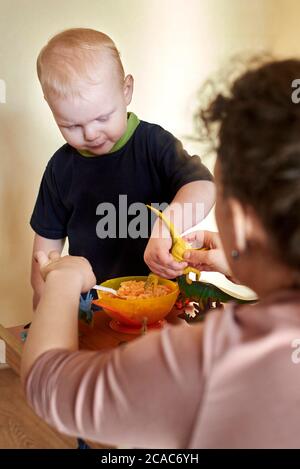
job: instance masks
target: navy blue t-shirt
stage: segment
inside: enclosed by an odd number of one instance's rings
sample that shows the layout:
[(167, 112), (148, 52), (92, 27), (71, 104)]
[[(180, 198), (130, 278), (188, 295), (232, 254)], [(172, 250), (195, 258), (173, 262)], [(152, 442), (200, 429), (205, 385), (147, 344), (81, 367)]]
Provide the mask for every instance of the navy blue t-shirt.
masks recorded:
[[(119, 236), (119, 217), (126, 217), (129, 224), (137, 215), (126, 215), (126, 209), (119, 207), (120, 195), (127, 201), (127, 206), (138, 201), (144, 204), (163, 203), (170, 203), (180, 188), (187, 183), (198, 180), (212, 180), (213, 178), (198, 156), (192, 157), (185, 152), (181, 144), (173, 135), (157, 125), (141, 121), (134, 133), (125, 145), (117, 151), (106, 155), (87, 157), (83, 156), (75, 149), (66, 143), (53, 156), (48, 163), (42, 179), (37, 199), (30, 222), (32, 228), (40, 236), (51, 239), (60, 239), (68, 237), (70, 254), (84, 256), (90, 261), (98, 282), (111, 278), (128, 275), (145, 275), (150, 271), (142, 259), (148, 239), (139, 237), (135, 239), (129, 237), (123, 238)], [(116, 237), (100, 238), (97, 228), (108, 212), (101, 209), (115, 207), (116, 227), (113, 223), (109, 225)], [(148, 236), (152, 229), (149, 225)]]

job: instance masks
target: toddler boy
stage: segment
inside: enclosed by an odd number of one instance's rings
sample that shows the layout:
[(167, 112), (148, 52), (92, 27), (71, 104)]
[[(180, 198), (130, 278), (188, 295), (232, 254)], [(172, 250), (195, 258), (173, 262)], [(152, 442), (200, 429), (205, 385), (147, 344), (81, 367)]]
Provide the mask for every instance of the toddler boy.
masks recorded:
[[(151, 237), (133, 237), (124, 232), (124, 224), (129, 227), (134, 218), (134, 204), (168, 203), (167, 214), (178, 211), (186, 202), (194, 203), (202, 201), (204, 205), (204, 216), (214, 204), (214, 187), (211, 174), (196, 155), (191, 157), (184, 151), (180, 142), (171, 134), (159, 126), (142, 121), (133, 113), (127, 113), (127, 107), (131, 102), (133, 90), (133, 77), (125, 74), (115, 43), (107, 35), (95, 30), (78, 28), (64, 31), (54, 36), (42, 50), (37, 61), (38, 74), (45, 98), (53, 114), (55, 120), (66, 142), (51, 158), (45, 170), (30, 223), (35, 233), (33, 252), (41, 250), (47, 254), (52, 250), (62, 251), (66, 237), (68, 237), (70, 254), (85, 257), (90, 261), (98, 282), (115, 277), (129, 275), (146, 275), (150, 269), (163, 276), (172, 278), (180, 274), (187, 264), (175, 262), (169, 252), (171, 241), (169, 237), (163, 238), (159, 232), (161, 227), (159, 219), (155, 223)], [(31, 279), (34, 292), (34, 309), (37, 305), (44, 286), (36, 263), (33, 258)], [(200, 221), (194, 214), (185, 220), (181, 228), (185, 229)]]

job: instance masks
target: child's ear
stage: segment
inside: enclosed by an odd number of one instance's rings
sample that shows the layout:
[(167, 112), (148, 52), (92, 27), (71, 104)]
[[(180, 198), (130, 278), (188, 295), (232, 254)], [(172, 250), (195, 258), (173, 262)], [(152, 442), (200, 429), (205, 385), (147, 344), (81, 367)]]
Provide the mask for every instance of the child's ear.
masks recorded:
[(129, 105), (132, 99), (133, 90), (134, 84), (134, 80), (132, 75), (128, 75), (125, 77), (124, 84), (124, 89), (123, 87), (125, 100), (127, 106)]
[(240, 203), (237, 199), (231, 197), (228, 201), (233, 227), (235, 240), (235, 244), (238, 251), (243, 252), (246, 250), (249, 243), (259, 243), (259, 244), (267, 242), (267, 236), (265, 231), (253, 208), (249, 206), (245, 206)]

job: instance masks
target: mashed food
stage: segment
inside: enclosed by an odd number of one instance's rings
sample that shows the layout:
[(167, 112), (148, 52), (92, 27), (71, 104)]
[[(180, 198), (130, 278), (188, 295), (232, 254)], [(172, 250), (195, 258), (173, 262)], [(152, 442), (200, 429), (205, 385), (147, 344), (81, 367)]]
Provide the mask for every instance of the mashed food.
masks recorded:
[(139, 299), (155, 297), (163, 296), (168, 294), (172, 291), (171, 288), (165, 285), (160, 285), (160, 284), (153, 286), (152, 284), (149, 288), (145, 288), (145, 281), (139, 281), (134, 280), (122, 282), (118, 290), (119, 295), (128, 299)]

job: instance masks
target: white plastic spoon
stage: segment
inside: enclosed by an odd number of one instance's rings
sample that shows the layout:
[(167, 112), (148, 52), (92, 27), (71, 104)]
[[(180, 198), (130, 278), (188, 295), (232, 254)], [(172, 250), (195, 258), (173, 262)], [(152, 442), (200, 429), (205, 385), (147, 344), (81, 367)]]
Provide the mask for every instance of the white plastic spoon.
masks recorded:
[(94, 289), (102, 291), (113, 294), (115, 296), (122, 299), (127, 299), (127, 297), (119, 294), (117, 291), (111, 288), (102, 286), (100, 285), (96, 285), (92, 288)]
[(94, 289), (110, 293), (116, 296), (119, 296), (117, 291), (111, 288), (102, 286), (100, 285), (96, 285), (92, 288)]

